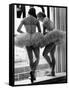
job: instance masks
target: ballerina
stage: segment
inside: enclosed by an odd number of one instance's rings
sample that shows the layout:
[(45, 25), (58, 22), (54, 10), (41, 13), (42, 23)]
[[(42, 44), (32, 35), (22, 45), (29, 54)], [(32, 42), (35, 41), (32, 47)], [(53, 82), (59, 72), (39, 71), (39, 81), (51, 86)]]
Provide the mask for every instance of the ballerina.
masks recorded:
[[(56, 44), (60, 45), (59, 44), (62, 44), (64, 42), (65, 39), (64, 38), (65, 38), (66, 33), (62, 31), (59, 31), (59, 30), (54, 30), (55, 26), (54, 26), (54, 23), (48, 17), (46, 17), (46, 15), (44, 13), (40, 12), (37, 15), (38, 20), (42, 21), (43, 22), (43, 34), (44, 34), (44, 42), (42, 44), (42, 46), (45, 45), (45, 48), (44, 47), (43, 56), (44, 56), (44, 58), (47, 60), (48, 63), (48, 62), (51, 68), (52, 68), (51, 74), (52, 76), (55, 76), (55, 57), (54, 57), (55, 49), (56, 49)], [(48, 55), (49, 52), (51, 56), (52, 62), (51, 62), (50, 57)], [(53, 30), (54, 30), (54, 31)]]
[[(28, 54), (31, 71), (30, 73), (31, 79), (32, 84), (35, 79), (36, 81), (35, 71), (39, 62), (39, 54), (40, 50), (38, 46), (36, 47), (33, 46), (34, 41), (35, 43), (38, 42), (34, 39), (38, 36), (34, 36), (36, 32), (36, 26), (38, 28), (38, 32), (41, 32), (40, 24), (38, 20), (36, 18), (36, 12), (34, 8), (30, 8), (28, 14), (29, 14), (28, 17), (24, 18), (21, 22), (21, 23), (18, 28), (17, 31), (21, 33), (20, 35), (16, 35), (15, 38), (15, 42), (16, 46), (23, 48), (21, 47), (26, 46), (26, 49)], [(21, 30), (21, 28), (24, 24), (26, 31), (26, 33), (23, 33)], [(34, 52), (36, 59), (36, 60), (34, 63), (33, 60), (33, 52)]]

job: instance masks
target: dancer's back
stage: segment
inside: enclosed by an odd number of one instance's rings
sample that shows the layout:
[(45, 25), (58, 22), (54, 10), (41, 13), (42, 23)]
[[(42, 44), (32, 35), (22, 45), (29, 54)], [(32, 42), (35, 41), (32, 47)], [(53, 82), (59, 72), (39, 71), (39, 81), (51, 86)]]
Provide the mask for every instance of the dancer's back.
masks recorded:
[(34, 17), (31, 15), (29, 15), (29, 16), (25, 18), (22, 20), (20, 25), (19, 26), (17, 31), (21, 32), (19, 31), (21, 31), (21, 27), (24, 25), (26, 29), (26, 33), (23, 33), (17, 36), (15, 42), (16, 40), (16, 45), (22, 47), (25, 45), (26, 46), (30, 46), (39, 42), (42, 36), (40, 34), (42, 33), (38, 33), (37, 35), (36, 30), (36, 26), (38, 28), (38, 32), (41, 32), (40, 24), (38, 20)]
[(22, 22), (24, 25), (26, 29), (26, 32), (32, 34), (36, 32), (36, 27), (39, 27), (39, 21), (34, 17), (30, 15), (28, 17), (24, 18)]

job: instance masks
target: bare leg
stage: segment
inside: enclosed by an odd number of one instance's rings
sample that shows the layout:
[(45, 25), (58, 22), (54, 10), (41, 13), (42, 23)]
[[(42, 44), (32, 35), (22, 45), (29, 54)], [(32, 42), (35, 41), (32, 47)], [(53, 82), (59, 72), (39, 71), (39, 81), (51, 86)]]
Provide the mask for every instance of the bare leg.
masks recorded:
[(52, 63), (49, 56), (48, 57), (48, 52), (49, 54), (52, 48), (51, 44), (50, 44), (46, 47), (45, 48), (43, 52), (43, 55), (44, 57), (47, 61), (50, 66), (51, 67), (52, 67)]
[(30, 67), (33, 72), (33, 57), (32, 48), (30, 47), (26, 47), (29, 59)]
[(34, 71), (35, 71), (38, 65), (39, 61), (39, 57), (40, 51), (39, 47), (35, 47), (33, 50), (36, 58), (36, 61), (34, 63)]
[(55, 59), (54, 55), (56, 47), (55, 44), (50, 53), (51, 54), (52, 62), (52, 71), (51, 72), (52, 76), (55, 76)]
[[(26, 47), (28, 54), (30, 63), (31, 73), (30, 71), (31, 79), (32, 84), (35, 79), (36, 81), (35, 75), (35, 71), (39, 62), (39, 48), (35, 48), (32, 46), (28, 47)], [(34, 51), (36, 58), (37, 58), (35, 62), (33, 62), (33, 52), (31, 51)]]
[(33, 71), (35, 71), (33, 69), (34, 65), (33, 67), (34, 63), (33, 62), (33, 57), (32, 46), (28, 47), (26, 47), (29, 59), (30, 66), (31, 70), (30, 74), (31, 78), (31, 82), (32, 84), (35, 79)]

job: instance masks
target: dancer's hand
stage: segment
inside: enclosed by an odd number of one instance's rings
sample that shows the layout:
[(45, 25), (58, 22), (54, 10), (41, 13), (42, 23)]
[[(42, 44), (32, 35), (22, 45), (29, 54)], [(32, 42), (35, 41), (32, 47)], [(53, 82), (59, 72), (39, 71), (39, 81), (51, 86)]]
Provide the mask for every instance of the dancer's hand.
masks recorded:
[(62, 40), (56, 40), (55, 43), (56, 45), (60, 45), (64, 43)]

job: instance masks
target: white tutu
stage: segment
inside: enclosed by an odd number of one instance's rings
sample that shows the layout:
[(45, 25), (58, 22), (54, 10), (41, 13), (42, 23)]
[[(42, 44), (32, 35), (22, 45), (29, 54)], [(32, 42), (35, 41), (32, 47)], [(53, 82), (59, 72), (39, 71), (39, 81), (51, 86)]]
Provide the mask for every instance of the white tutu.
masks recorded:
[(21, 48), (25, 46), (32, 46), (33, 44), (34, 47), (38, 46), (40, 42), (44, 40), (43, 35), (44, 34), (38, 33), (31, 34), (27, 33), (22, 33), (24, 34), (17, 35), (15, 38), (15, 44), (17, 47), (21, 47)]
[(58, 30), (56, 30), (48, 32), (46, 35), (44, 35), (40, 33), (28, 34), (30, 33), (24, 33), (20, 35), (17, 35), (15, 38), (15, 45), (22, 48), (22, 47), (27, 46), (31, 46), (38, 47), (36, 46), (43, 47), (51, 43), (57, 42), (55, 43), (57, 44), (61, 44), (65, 42), (66, 38), (66, 32)]
[(66, 32), (58, 30), (55, 30), (51, 31), (45, 35), (44, 34), (44, 39), (43, 43), (41, 42), (40, 46), (41, 44), (41, 48), (42, 47), (47, 45), (51, 43), (54, 43), (60, 45), (58, 44), (62, 44), (66, 42)]

